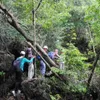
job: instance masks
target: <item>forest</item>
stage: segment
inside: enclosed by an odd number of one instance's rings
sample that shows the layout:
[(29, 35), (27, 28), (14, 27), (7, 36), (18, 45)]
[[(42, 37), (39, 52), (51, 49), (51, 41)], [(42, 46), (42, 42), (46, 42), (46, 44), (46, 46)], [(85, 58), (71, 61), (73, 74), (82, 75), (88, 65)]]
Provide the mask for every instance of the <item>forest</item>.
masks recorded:
[[(100, 17), (100, 0), (0, 0), (0, 100), (100, 100), (100, 60), (100, 35), (99, 31), (100, 23), (99, 25)], [(28, 64), (24, 64), (24, 69), (22, 77), (23, 81), (21, 83), (21, 92), (15, 97), (11, 91), (15, 88), (16, 80), (16, 76), (15, 72), (11, 72), (12, 68), (14, 67), (12, 63), (15, 59), (19, 57), (21, 51), (25, 51), (27, 47), (31, 47), (32, 52), (35, 56), (34, 65), (34, 77), (30, 80), (27, 79), (28, 71)], [(53, 51), (56, 49), (58, 50), (59, 58), (55, 60), (51, 59), (47, 52), (45, 52), (43, 48), (44, 46), (48, 46), (48, 52)], [(37, 56), (40, 56), (41, 60), (45, 63), (46, 67), (46, 73), (52, 72), (50, 75), (45, 75), (43, 80), (40, 71), (41, 70), (40, 65), (41, 62), (37, 59)], [(63, 62), (63, 69), (60, 68), (60, 62)]]

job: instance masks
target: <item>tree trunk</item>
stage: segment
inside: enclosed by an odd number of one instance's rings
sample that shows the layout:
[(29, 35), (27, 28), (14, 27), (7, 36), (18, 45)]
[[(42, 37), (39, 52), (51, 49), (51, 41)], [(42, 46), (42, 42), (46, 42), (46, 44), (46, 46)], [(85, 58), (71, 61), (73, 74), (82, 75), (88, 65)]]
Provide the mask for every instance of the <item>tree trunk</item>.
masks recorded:
[[(4, 13), (6, 16), (8, 23), (16, 29), (26, 40), (32, 43), (33, 43), (33, 40), (29, 39), (26, 35), (26, 33), (20, 26), (12, 14), (8, 11), (7, 10), (4, 6), (0, 4), (0, 8)], [(44, 52), (44, 51), (38, 43), (35, 44), (37, 49), (41, 52), (44, 58), (51, 66), (58, 67), (53, 60), (51, 60), (49, 56), (48, 57), (47, 53)]]
[(98, 61), (99, 59), (99, 54), (97, 54), (93, 64), (93, 67), (90, 75), (88, 79), (87, 86), (88, 88), (90, 85), (90, 83), (92, 79), (94, 72), (95, 69)]

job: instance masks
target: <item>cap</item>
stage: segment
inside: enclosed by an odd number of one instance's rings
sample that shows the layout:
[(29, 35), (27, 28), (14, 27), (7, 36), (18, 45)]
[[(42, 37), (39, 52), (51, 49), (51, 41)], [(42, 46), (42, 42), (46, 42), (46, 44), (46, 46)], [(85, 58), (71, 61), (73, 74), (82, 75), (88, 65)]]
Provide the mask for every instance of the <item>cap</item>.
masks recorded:
[(48, 49), (48, 47), (46, 45), (42, 48), (44, 48)]
[(25, 51), (22, 51), (19, 53), (25, 55)]

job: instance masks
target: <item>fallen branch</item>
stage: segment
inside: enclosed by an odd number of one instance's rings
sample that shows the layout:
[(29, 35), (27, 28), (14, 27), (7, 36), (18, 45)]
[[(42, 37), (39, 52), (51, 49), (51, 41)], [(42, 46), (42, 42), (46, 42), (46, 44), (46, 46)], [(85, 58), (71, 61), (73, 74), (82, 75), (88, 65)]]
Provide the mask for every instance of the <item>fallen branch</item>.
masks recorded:
[(27, 41), (33, 41), (29, 39), (25, 34), (25, 32), (20, 26), (17, 22), (14, 16), (12, 16), (14, 15), (10, 13), (4, 6), (0, 4), (0, 9), (5, 13), (8, 23), (12, 26), (20, 33), (21, 33), (22, 37), (23, 35), (24, 37)]
[[(0, 4), (0, 8), (6, 15), (7, 20), (10, 25), (13, 26), (28, 42), (26, 43), (31, 46), (34, 51), (35, 51), (37, 54), (40, 55), (44, 62), (47, 64), (48, 68), (51, 70), (51, 68), (50, 65), (52, 66), (58, 67), (53, 60), (50, 59), (50, 57), (47, 55), (47, 53), (41, 48), (41, 46), (38, 44), (36, 43), (35, 45), (36, 45), (36, 48), (41, 52), (41, 54), (43, 55), (43, 57), (39, 54), (39, 52), (37, 52), (37, 51), (32, 45), (31, 43), (33, 43), (33, 40), (31, 40), (25, 35), (26, 33), (20, 26), (14, 17), (9, 11), (7, 11), (7, 9), (3, 5)], [(55, 76), (61, 80), (63, 79), (57, 73), (53, 72)], [(47, 62), (49, 62), (49, 64)], [(45, 57), (43, 58), (43, 57)], [(51, 64), (49, 65), (49, 64)], [(10, 19), (9, 18), (10, 18)], [(31, 43), (30, 43), (31, 42)], [(45, 59), (44, 59), (45, 58)]]
[[(51, 70), (51, 67), (41, 55), (35, 48), (31, 43), (26, 41), (27, 44), (38, 54), (45, 63), (50, 70)], [(56, 73), (52, 71), (53, 74), (62, 81), (63, 79)]]
[[(0, 4), (0, 9), (5, 13), (8, 23), (16, 29), (26, 40), (32, 43), (35, 42), (29, 38), (27, 38), (29, 37), (25, 35), (28, 34), (22, 29), (18, 23), (15, 18), (4, 6)], [(58, 67), (53, 60), (52, 61), (48, 55), (46, 55), (48, 54), (44, 52), (44, 51), (38, 43), (35, 44), (37, 49), (41, 52), (44, 58), (51, 66)]]

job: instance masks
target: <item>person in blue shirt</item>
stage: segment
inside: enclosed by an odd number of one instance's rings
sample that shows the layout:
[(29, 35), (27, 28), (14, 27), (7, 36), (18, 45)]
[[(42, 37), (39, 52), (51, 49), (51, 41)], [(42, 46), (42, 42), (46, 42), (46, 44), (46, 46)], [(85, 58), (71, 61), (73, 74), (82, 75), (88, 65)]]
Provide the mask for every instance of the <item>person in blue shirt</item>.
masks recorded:
[[(20, 60), (18, 61), (20, 61), (18, 65), (17, 66), (13, 66), (15, 71), (16, 76), (16, 80), (15, 89), (16, 90), (12, 91), (13, 95), (16, 96), (16, 93), (21, 92), (21, 90), (20, 92), (21, 88), (22, 76), (24, 69), (24, 65), (25, 63), (29, 63), (33, 62), (34, 58), (33, 56), (29, 61), (26, 57), (25, 59), (25, 53), (26, 52), (22, 51), (20, 53), (21, 56), (16, 59), (15, 62), (16, 63), (16, 61)], [(13, 63), (13, 65), (14, 65), (14, 64)], [(15, 65), (16, 65), (17, 64), (15, 64)]]
[[(43, 79), (46, 73), (46, 65), (44, 61), (43, 61), (39, 55), (38, 54), (37, 58), (40, 62), (40, 72), (42, 76)], [(47, 54), (48, 50), (48, 47), (45, 45), (43, 48), (43, 49)], [(41, 54), (41, 53), (40, 52), (40, 54)]]

